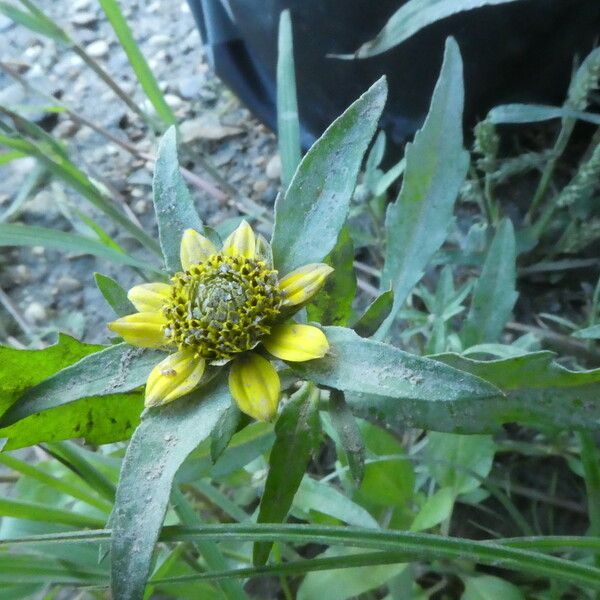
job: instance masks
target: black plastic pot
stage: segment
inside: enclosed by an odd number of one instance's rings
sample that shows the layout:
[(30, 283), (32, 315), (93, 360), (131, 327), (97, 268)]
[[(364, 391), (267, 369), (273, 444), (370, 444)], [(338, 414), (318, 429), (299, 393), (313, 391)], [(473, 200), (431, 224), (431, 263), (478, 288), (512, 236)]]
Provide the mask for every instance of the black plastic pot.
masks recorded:
[(390, 91), (387, 108), (382, 124), (394, 141), (401, 143), (419, 127), (425, 115), (440, 66), (445, 37), (454, 35), (460, 45), (465, 65), (466, 97), (466, 124), (471, 125), (494, 105), (514, 101), (555, 103), (562, 102), (576, 56), (583, 58), (600, 38), (600, 0), (530, 0), (485, 7), (461, 13), (429, 26), (396, 48), (374, 58), (346, 61), (326, 57), (331, 53), (350, 53), (377, 34), (389, 18), (406, 1), (400, 0), (189, 0), (210, 58), (217, 73), (259, 119), (271, 128), (275, 128), (275, 78), (277, 55), (277, 31), (280, 12), (287, 7), (291, 10), (294, 35), (297, 85), (304, 146), (308, 146), (332, 120), (382, 74), (387, 74)]

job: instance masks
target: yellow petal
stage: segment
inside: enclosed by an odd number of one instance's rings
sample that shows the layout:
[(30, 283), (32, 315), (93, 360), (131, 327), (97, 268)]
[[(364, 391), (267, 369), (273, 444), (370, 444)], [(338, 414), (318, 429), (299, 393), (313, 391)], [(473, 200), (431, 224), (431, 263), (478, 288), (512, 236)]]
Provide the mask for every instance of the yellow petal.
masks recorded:
[(268, 360), (257, 354), (248, 352), (233, 362), (229, 376), (229, 384), (230, 392), (241, 411), (257, 420), (268, 421), (274, 417), (277, 411), (280, 393), (280, 382), (278, 373)]
[(170, 285), (163, 283), (148, 283), (135, 286), (129, 290), (127, 297), (133, 304), (138, 311), (143, 312), (157, 312), (161, 310), (170, 297), (171, 289)]
[(188, 349), (176, 352), (168, 356), (154, 367), (147, 381), (145, 395), (145, 407), (151, 407), (166, 404), (192, 391), (200, 382), (205, 369), (205, 360), (201, 358), (194, 358), (194, 350)]
[(224, 242), (222, 250), (224, 254), (231, 256), (242, 256), (251, 259), (255, 258), (256, 238), (254, 232), (248, 223), (244, 219), (235, 231), (234, 231), (228, 236)]
[(161, 312), (140, 312), (120, 318), (108, 324), (108, 328), (122, 337), (129, 344), (142, 347), (155, 348), (165, 345), (168, 342), (164, 332), (165, 318)]
[(312, 263), (299, 268), (291, 272), (280, 280), (279, 286), (284, 296), (283, 306), (293, 306), (304, 303), (314, 295), (322, 286), (328, 276), (334, 269), (328, 265), (321, 263)]
[(262, 234), (256, 235), (255, 256), (256, 259), (265, 262), (268, 267), (272, 269), (273, 263), (272, 250), (270, 244)]
[(193, 229), (186, 229), (183, 234), (180, 246), (180, 259), (183, 269), (187, 270), (193, 265), (199, 264), (203, 262), (212, 254), (216, 253), (217, 249), (211, 241)]
[(294, 323), (287, 323), (272, 328), (270, 335), (263, 340), (263, 344), (268, 351), (273, 355), (283, 360), (295, 362), (300, 362), (323, 357), (329, 348), (329, 345), (325, 335), (319, 328), (313, 326)]

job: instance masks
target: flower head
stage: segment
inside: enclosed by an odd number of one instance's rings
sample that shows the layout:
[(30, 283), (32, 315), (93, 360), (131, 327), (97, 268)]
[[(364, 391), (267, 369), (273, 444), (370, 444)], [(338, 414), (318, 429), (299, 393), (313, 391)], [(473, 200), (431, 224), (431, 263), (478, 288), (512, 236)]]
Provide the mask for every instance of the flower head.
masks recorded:
[(281, 278), (273, 268), (269, 244), (262, 236), (256, 236), (249, 225), (244, 220), (218, 250), (211, 241), (192, 229), (186, 230), (181, 240), (180, 255), (183, 270), (171, 277), (171, 284), (151, 283), (136, 286), (129, 290), (128, 297), (138, 311), (108, 324), (110, 329), (132, 345), (171, 351), (151, 372), (146, 385), (145, 406), (156, 406), (170, 402), (190, 392), (201, 383), (207, 365), (229, 365), (229, 386), (231, 394), (242, 411), (258, 420), (269, 420), (275, 415), (280, 394), (280, 383), (277, 371), (261, 350), (265, 350), (273, 356), (288, 361), (306, 361), (324, 356), (329, 347), (326, 337), (318, 327), (291, 322), (290, 317), (317, 292), (333, 269), (322, 263), (305, 265)]

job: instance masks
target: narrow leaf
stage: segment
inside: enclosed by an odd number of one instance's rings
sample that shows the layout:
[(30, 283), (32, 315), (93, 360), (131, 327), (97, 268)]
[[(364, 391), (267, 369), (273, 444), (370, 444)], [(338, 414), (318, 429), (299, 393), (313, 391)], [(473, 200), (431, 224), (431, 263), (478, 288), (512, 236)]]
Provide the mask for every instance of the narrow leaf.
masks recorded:
[(356, 333), (362, 337), (371, 337), (377, 331), (392, 309), (393, 305), (393, 299), (394, 295), (392, 289), (382, 293), (366, 308), (364, 312), (352, 326)]
[(517, 0), (409, 0), (392, 15), (383, 28), (374, 39), (362, 45), (355, 53), (355, 58), (365, 58), (378, 55), (400, 44), (428, 25), (457, 13), (481, 7), (509, 3)]
[(345, 221), (364, 154), (373, 135), (387, 97), (387, 85), (383, 77), (338, 117), (306, 154), (302, 160), (286, 192), (276, 200), (274, 226), (272, 243), (275, 266), (284, 275), (305, 263), (320, 262), (334, 247), (341, 228)]
[(160, 141), (153, 182), (153, 199), (159, 231), (159, 237), (167, 271), (174, 272), (181, 270), (180, 255), (180, 243), (184, 230), (190, 228), (203, 233), (203, 225), (194, 206), (193, 200), (180, 172), (177, 153), (176, 128), (171, 126)]
[(595, 124), (600, 126), (600, 115), (583, 111), (576, 110), (567, 106), (560, 107), (534, 104), (508, 104), (496, 107), (489, 111), (487, 118), (488, 121), (495, 124), (518, 124), (540, 122), (555, 119), (564, 119), (566, 118), (577, 119)]
[(279, 153), (281, 158), (282, 170), (281, 178), (283, 190), (287, 188), (301, 159), (300, 129), (297, 100), (292, 27), (290, 13), (287, 9), (281, 12), (279, 24), (277, 74), (277, 124)]
[(347, 227), (342, 227), (336, 245), (324, 262), (333, 267), (334, 271), (329, 276), (324, 285), (315, 298), (307, 307), (308, 319), (325, 325), (336, 325), (343, 326), (347, 325), (352, 313), (352, 306), (356, 291), (356, 276), (353, 265), (354, 257), (354, 250), (352, 240), (348, 231)]
[[(320, 423), (318, 413), (319, 392), (310, 384), (305, 384), (290, 400), (281, 413), (275, 427), (276, 438), (269, 460), (269, 470), (261, 502), (257, 522), (262, 523), (278, 523), (284, 521), (292, 504), (293, 499), (305, 473), (312, 451), (317, 447), (320, 434)], [(255, 543), (253, 557), (254, 565), (261, 565), (266, 563), (272, 546), (270, 542)]]
[(463, 147), (462, 119), (464, 99), (462, 60), (458, 46), (452, 37), (446, 41), (443, 65), (433, 95), (429, 112), (422, 128), (417, 132), (413, 143), (406, 145), (406, 170), (398, 199), (388, 207), (385, 224), (386, 230), (386, 250), (381, 282), (382, 291), (391, 286), (394, 292), (394, 307), (376, 334), (379, 339), (383, 338), (410, 292), (420, 279), (433, 256), (445, 240), (452, 219), (454, 203), (465, 178), (469, 163), (469, 156)]
[(98, 288), (109, 305), (113, 309), (117, 316), (124, 316), (136, 312), (135, 308), (132, 303), (128, 300), (126, 291), (113, 279), (100, 273), (94, 273), (94, 278)]
[(497, 342), (507, 321), (510, 316), (518, 295), (516, 291), (516, 247), (515, 238), (512, 222), (508, 219), (504, 219), (500, 224), (488, 251), (480, 276), (474, 288), (470, 310), (463, 331), (463, 341), (467, 347), (477, 344)]
[(227, 385), (223, 378), (219, 378), (188, 396), (164, 407), (146, 412), (130, 443), (122, 466), (112, 520), (112, 533), (111, 555), (113, 596), (122, 600), (141, 600), (149, 573), (154, 547), (159, 535), (168, 503), (175, 474), (186, 457), (202, 442), (206, 440), (231, 402)]
[(176, 117), (167, 103), (149, 66), (138, 46), (116, 0), (98, 0), (122, 46), (141, 86), (159, 116), (166, 124), (171, 125), (176, 124)]
[(217, 424), (211, 436), (210, 453), (212, 462), (215, 463), (227, 447), (233, 436), (236, 432), (242, 418), (242, 414), (236, 404), (232, 403), (222, 415)]
[(333, 424), (337, 432), (344, 450), (346, 454), (350, 471), (357, 485), (360, 485), (364, 474), (365, 449), (360, 431), (357, 425), (356, 421), (344, 399), (344, 394), (338, 390), (332, 390), (330, 394), (330, 408), (329, 412)]

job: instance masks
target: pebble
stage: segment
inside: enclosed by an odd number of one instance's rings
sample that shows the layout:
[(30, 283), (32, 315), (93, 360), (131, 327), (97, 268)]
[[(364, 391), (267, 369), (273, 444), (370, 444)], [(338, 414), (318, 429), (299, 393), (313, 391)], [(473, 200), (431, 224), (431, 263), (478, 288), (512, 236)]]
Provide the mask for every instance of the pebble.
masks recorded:
[(56, 285), (59, 292), (68, 293), (80, 290), (83, 287), (80, 281), (72, 277), (68, 276), (63, 276), (57, 280)]
[(272, 180), (279, 180), (281, 175), (281, 161), (280, 157), (277, 153), (268, 161), (266, 167), (265, 171), (268, 178)]
[(154, 46), (165, 46), (170, 45), (172, 41), (170, 36), (165, 34), (155, 34), (148, 39), (148, 44)]
[(177, 85), (178, 92), (183, 99), (197, 99), (201, 93), (206, 80), (202, 75), (193, 75), (180, 79)]
[(31, 302), (27, 307), (24, 312), (24, 316), (26, 320), (32, 323), (41, 323), (47, 319), (47, 312), (44, 306), (37, 302)]
[(99, 39), (93, 42), (86, 47), (86, 50), (89, 55), (94, 58), (99, 58), (103, 57), (108, 54), (109, 48), (108, 43), (104, 40)]
[(33, 255), (37, 257), (41, 257), (45, 256), (45, 247), (43, 246), (33, 246), (31, 249)]
[(178, 96), (174, 94), (166, 94), (164, 97), (167, 104), (174, 110), (175, 110), (181, 107), (183, 103), (182, 99)]
[(13, 279), (15, 283), (20, 284), (26, 283), (30, 282), (32, 278), (30, 269), (24, 264), (18, 264), (12, 272)]
[(97, 15), (91, 12), (81, 12), (75, 14), (71, 19), (71, 23), (76, 26), (81, 27), (89, 27), (97, 22), (98, 18)]
[(216, 116), (212, 114), (207, 114), (198, 118), (185, 121), (181, 124), (180, 129), (181, 137), (183, 143), (188, 143), (192, 141), (200, 139), (213, 140), (219, 140), (242, 133), (244, 131), (239, 127), (229, 126), (221, 124)]
[(148, 211), (149, 205), (148, 201), (142, 199), (138, 199), (133, 205), (132, 208), (135, 214), (142, 215), (147, 213)]
[(252, 187), (253, 191), (258, 194), (263, 194), (268, 188), (268, 181), (265, 179), (257, 179), (259, 180), (255, 181)]

